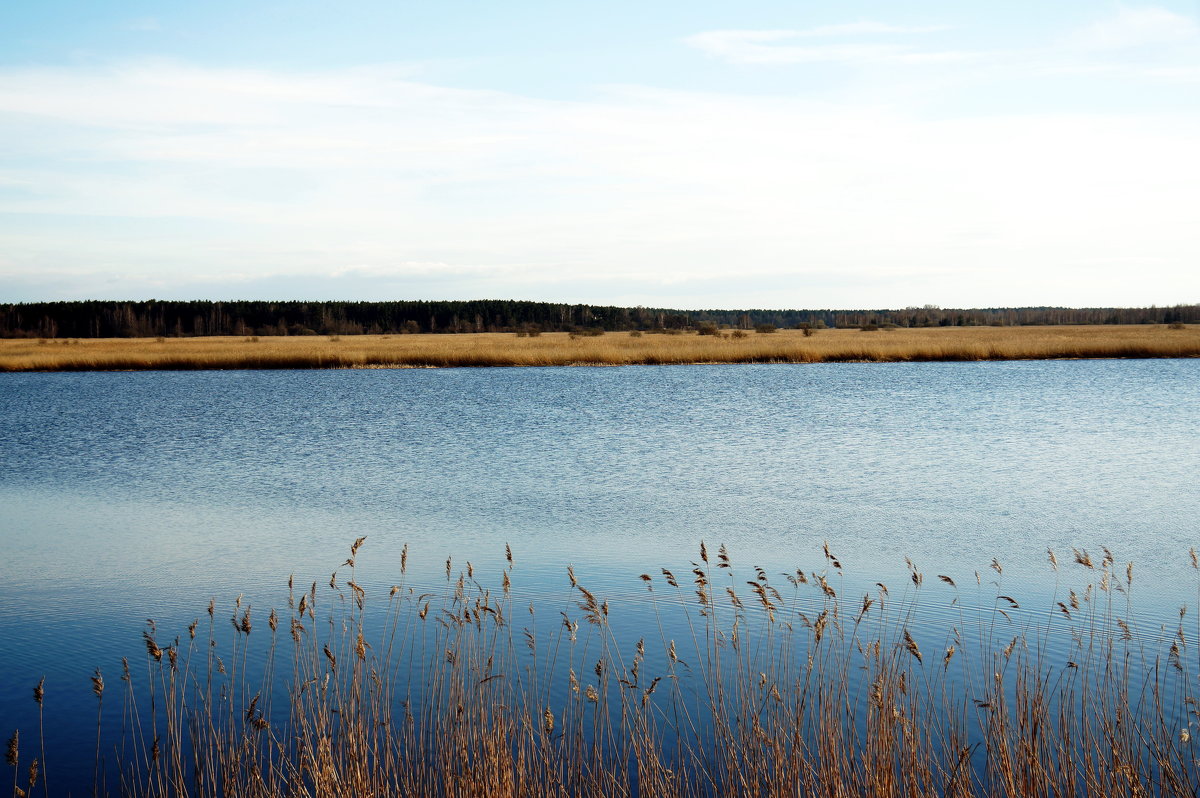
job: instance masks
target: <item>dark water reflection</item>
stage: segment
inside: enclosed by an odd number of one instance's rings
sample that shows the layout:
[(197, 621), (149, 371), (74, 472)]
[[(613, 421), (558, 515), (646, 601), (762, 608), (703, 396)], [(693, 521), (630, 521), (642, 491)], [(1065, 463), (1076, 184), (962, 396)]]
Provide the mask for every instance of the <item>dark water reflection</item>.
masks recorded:
[[(239, 593), (257, 607), (279, 606), (288, 574), (325, 581), (355, 537), (367, 534), (358, 581), (374, 588), (395, 582), (401, 546), (410, 544), (411, 581), (438, 584), (447, 554), (497, 582), (506, 541), (517, 555), (517, 595), (552, 605), (569, 601), (563, 566), (572, 562), (582, 582), (626, 612), (631, 636), (645, 615), (638, 574), (665, 566), (687, 572), (699, 540), (727, 544), (737, 563), (774, 572), (822, 568), (821, 543), (827, 540), (846, 568), (846, 590), (907, 578), (904, 557), (972, 586), (994, 556), (1004, 563), (1004, 591), (1041, 602), (1054, 585), (1044, 550), (1106, 547), (1154, 579), (1138, 607), (1164, 617), (1195, 592), (1186, 550), (1197, 543), (1200, 512), (1200, 360), (929, 364), (0, 375), (0, 715), (7, 725), (29, 727), (32, 684), (47, 674), (47, 712), (66, 718), (88, 694), (87, 674), (137, 653), (145, 617), (176, 634), (214, 598), (229, 605)], [(92, 716), (52, 731), (47, 747), (89, 750)], [(920, 622), (931, 637), (944, 635), (946, 610), (929, 601)]]

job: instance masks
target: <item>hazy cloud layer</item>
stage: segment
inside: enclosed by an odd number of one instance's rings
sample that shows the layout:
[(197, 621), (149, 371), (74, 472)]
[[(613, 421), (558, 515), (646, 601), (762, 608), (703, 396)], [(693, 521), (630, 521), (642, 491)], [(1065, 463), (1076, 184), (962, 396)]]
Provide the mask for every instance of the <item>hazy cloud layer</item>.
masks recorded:
[(133, 59), (98, 65), (0, 69), (0, 300), (103, 296), (520, 297), (623, 303), (856, 306), (1022, 304), (1126, 304), (1200, 301), (1198, 215), (1200, 115), (1189, 105), (1177, 109), (945, 113), (935, 102), (947, 85), (995, 87), (998, 71), (1024, 81), (1054, 72), (1108, 70), (1156, 83), (1194, 78), (1197, 25), (1164, 9), (1120, 9), (1111, 17), (1063, 34), (1058, 45), (1024, 53), (948, 48), (953, 28), (862, 21), (792, 30), (726, 30), (693, 35), (687, 43), (715, 57), (767, 70), (813, 62), (893, 64), (900, 73), (888, 84), (848, 85), (845, 99), (614, 86), (577, 100), (552, 100), (513, 93), (450, 88), (416, 80), (411, 69), (389, 65), (305, 70), (216, 68), (166, 59)]

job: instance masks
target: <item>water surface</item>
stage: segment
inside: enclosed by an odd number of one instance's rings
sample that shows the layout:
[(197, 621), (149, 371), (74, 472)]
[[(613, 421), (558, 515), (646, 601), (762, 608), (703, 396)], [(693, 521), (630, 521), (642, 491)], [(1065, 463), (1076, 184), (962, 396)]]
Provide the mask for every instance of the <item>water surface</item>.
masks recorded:
[[(777, 572), (825, 568), (820, 545), (827, 540), (854, 585), (906, 578), (905, 558), (971, 585), (1000, 579), (986, 565), (998, 557), (1007, 593), (1038, 596), (1054, 586), (1045, 551), (1108, 547), (1154, 581), (1138, 599), (1146, 611), (1167, 611), (1185, 599), (1200, 514), (1200, 360), (1160, 360), (436, 370), (0, 374), (0, 715), (8, 725), (30, 726), (32, 684), (47, 674), (47, 712), (63, 717), (88, 696), (87, 675), (98, 665), (115, 675), (120, 656), (137, 654), (146, 617), (177, 634), (215, 598), (229, 605), (239, 593), (258, 607), (280, 606), (289, 574), (326, 581), (355, 537), (369, 536), (360, 556), (359, 582), (376, 588), (395, 582), (401, 546), (410, 544), (411, 582), (437, 584), (449, 554), (460, 568), (470, 559), (482, 579), (497, 579), (506, 541), (517, 559), (516, 588), (522, 597), (554, 603), (567, 600), (566, 564), (636, 626), (644, 596), (636, 575), (666, 567), (688, 572), (700, 540), (727, 544), (736, 562)], [(60, 773), (68, 747), (94, 745), (91, 716), (52, 732)], [(923, 622), (933, 631), (943, 622), (933, 610)]]

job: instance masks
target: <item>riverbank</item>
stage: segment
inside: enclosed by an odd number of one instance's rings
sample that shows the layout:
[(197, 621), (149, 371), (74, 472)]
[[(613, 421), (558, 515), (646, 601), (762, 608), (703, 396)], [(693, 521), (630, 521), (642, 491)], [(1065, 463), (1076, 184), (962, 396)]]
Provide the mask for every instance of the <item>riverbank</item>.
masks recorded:
[(286, 369), (687, 364), (966, 361), (1083, 358), (1135, 358), (1200, 357), (1200, 324), (1173, 328), (1162, 325), (1079, 326), (908, 328), (870, 330), (823, 329), (806, 336), (802, 330), (783, 330), (771, 333), (725, 330), (715, 335), (612, 332), (591, 337), (556, 332), (523, 338), (510, 333), (320, 336), (78, 339), (0, 339), (0, 371), (202, 370), (207, 369)]

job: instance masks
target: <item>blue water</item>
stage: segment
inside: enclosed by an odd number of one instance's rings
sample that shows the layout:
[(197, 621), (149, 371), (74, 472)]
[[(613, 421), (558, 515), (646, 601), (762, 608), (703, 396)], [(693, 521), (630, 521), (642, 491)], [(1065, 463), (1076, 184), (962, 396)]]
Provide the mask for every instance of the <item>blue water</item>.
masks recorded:
[[(950, 574), (960, 585), (994, 581), (993, 556), (1002, 562), (1005, 593), (1045, 598), (1054, 583), (1044, 552), (1107, 547), (1153, 581), (1138, 598), (1144, 612), (1168, 614), (1196, 590), (1187, 548), (1200, 543), (1200, 360), (356, 371), (0, 374), (0, 734), (37, 724), (30, 689), (45, 674), (49, 764), (70, 785), (73, 759), (84, 759), (77, 783), (90, 785), (94, 724), (87, 676), (100, 666), (115, 684), (121, 655), (138, 655), (145, 618), (176, 635), (214, 599), (228, 608), (240, 593), (257, 608), (282, 605), (288, 575), (325, 582), (355, 537), (369, 536), (359, 558), (359, 583), (377, 589), (395, 582), (402, 545), (410, 545), (410, 584), (439, 584), (449, 554), (457, 571), (471, 561), (481, 580), (498, 582), (506, 541), (515, 554), (514, 589), (522, 600), (561, 602), (569, 595), (565, 565), (633, 625), (647, 622), (638, 574), (668, 567), (687, 574), (700, 540), (728, 546), (736, 563), (775, 572), (824, 568), (821, 543), (827, 541), (854, 583), (905, 582), (907, 555), (927, 574)], [(932, 610), (924, 622), (935, 635), (943, 622)]]

